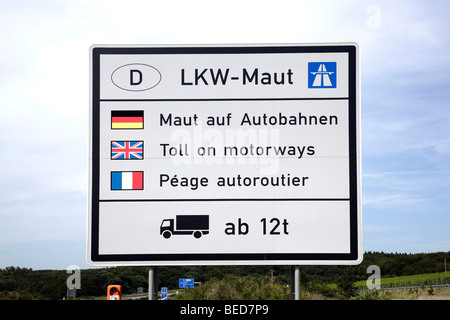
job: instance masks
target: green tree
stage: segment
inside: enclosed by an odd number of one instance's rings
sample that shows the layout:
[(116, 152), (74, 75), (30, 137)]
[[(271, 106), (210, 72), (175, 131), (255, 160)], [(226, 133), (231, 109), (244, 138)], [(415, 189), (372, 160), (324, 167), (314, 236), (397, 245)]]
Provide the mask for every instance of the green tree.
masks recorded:
[(355, 281), (355, 274), (352, 268), (348, 267), (342, 275), (338, 277), (337, 282), (337, 287), (340, 295), (345, 299), (349, 299), (355, 296), (356, 296), (357, 290), (357, 289), (354, 283)]

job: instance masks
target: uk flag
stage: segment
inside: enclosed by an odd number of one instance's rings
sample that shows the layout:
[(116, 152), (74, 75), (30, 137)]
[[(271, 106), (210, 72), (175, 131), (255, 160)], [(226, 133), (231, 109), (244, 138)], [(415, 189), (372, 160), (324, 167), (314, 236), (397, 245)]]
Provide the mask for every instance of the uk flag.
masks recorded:
[(143, 160), (143, 141), (111, 141), (111, 160)]

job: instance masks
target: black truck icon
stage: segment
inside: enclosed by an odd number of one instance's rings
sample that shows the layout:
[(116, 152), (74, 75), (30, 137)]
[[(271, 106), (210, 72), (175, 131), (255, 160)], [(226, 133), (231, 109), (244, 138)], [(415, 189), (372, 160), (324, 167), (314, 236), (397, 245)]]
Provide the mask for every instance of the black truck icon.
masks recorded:
[(164, 219), (161, 224), (160, 229), (160, 233), (163, 237), (167, 239), (174, 235), (192, 235), (197, 239), (204, 235), (209, 234), (209, 215), (176, 215), (175, 219)]

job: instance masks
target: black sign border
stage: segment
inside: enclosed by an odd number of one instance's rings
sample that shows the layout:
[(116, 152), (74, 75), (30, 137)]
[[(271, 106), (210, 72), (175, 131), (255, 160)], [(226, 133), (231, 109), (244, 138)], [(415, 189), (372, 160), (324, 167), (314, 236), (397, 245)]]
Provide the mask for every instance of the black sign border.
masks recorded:
[[(242, 264), (292, 264), (307, 260), (309, 265), (314, 260), (316, 265), (327, 264), (335, 261), (341, 264), (357, 264), (361, 262), (362, 258), (359, 245), (360, 235), (358, 216), (360, 201), (358, 194), (359, 190), (358, 153), (359, 145), (358, 134), (359, 130), (357, 126), (359, 122), (357, 110), (358, 106), (359, 84), (358, 74), (357, 45), (344, 44), (340, 45), (297, 45), (275, 46), (206, 46), (184, 47), (171, 46), (161, 47), (123, 47), (105, 46), (91, 47), (91, 96), (92, 110), (91, 116), (92, 136), (91, 147), (92, 157), (90, 212), (90, 244), (88, 260), (92, 264), (149, 265), (153, 262), (158, 262), (164, 265), (182, 265), (184, 261), (186, 265), (203, 264), (207, 265)], [(349, 162), (350, 210), (350, 253), (221, 253), (143, 254), (99, 254), (99, 209), (100, 201), (99, 197), (100, 159), (99, 153), (100, 137), (100, 56), (111, 54), (211, 54), (261, 54), (302, 53), (340, 53), (349, 53), (349, 97)], [(230, 201), (262, 201), (293, 200), (293, 199), (238, 199)], [(209, 199), (204, 201), (226, 201), (226, 199)], [(200, 201), (197, 199), (184, 199), (181, 201)], [(157, 201), (177, 201), (175, 200), (153, 200)], [(208, 99), (212, 100), (228, 100), (226, 99)], [(304, 100), (313, 100), (309, 98)]]

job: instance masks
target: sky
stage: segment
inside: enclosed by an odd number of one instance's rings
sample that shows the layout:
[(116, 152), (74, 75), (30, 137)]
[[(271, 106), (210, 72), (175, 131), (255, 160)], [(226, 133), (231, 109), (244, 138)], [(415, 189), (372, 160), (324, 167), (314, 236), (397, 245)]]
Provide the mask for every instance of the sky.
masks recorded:
[(89, 47), (94, 44), (249, 44), (310, 43), (354, 41), (359, 43), (361, 51), (361, 97), (363, 226), (363, 250), (410, 253), (450, 251), (450, 38), (450, 2), (446, 0), (420, 1), (413, 0), (401, 1), (321, 0), (317, 1), (261, 0), (238, 1), (134, 0), (122, 1), (0, 0), (0, 112), (0, 141), (3, 146), (0, 162), (0, 267), (17, 266), (38, 269), (65, 269), (73, 264), (83, 268), (93, 268), (86, 263), (86, 235), (88, 180), (89, 110)]

